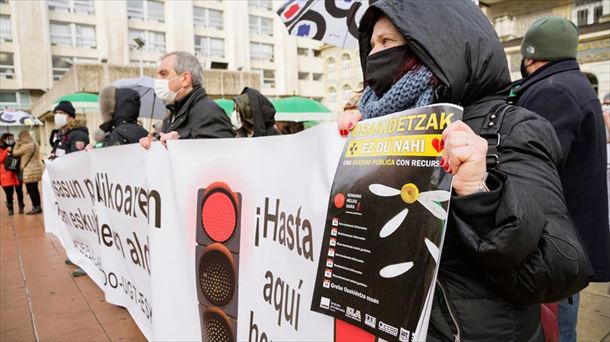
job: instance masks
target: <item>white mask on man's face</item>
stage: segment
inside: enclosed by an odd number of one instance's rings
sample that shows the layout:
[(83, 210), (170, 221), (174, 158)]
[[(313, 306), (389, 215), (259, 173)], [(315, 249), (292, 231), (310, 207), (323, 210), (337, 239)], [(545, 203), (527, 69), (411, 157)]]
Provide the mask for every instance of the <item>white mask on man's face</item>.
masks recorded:
[(68, 115), (66, 114), (56, 113), (58, 114), (54, 114), (54, 122), (56, 127), (60, 128), (66, 125), (67, 123), (67, 119)]
[(169, 87), (169, 83), (175, 80), (182, 75), (178, 75), (171, 79), (154, 79), (154, 89), (156, 96), (163, 100), (166, 104), (170, 104), (174, 103), (177, 95), (183, 88), (181, 88), (176, 92), (171, 91)]
[(243, 126), (239, 113), (235, 110), (234, 109), (231, 115), (231, 121), (233, 125), (236, 129), (240, 129)]

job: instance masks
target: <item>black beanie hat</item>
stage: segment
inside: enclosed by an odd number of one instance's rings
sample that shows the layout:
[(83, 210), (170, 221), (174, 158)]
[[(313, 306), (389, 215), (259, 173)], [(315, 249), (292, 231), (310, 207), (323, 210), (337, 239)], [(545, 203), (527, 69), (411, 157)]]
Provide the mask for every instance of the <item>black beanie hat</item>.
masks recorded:
[(55, 111), (60, 110), (66, 113), (75, 119), (76, 115), (75, 109), (70, 101), (60, 101), (54, 109), (53, 111), (55, 114)]

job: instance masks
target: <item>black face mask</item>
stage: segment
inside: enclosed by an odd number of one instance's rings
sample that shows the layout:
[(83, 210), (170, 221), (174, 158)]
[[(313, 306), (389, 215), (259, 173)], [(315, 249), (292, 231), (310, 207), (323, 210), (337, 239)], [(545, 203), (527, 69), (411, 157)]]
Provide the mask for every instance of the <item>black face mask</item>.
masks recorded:
[(405, 61), (406, 45), (403, 45), (386, 49), (366, 57), (365, 78), (367, 85), (371, 87), (377, 96), (380, 97), (392, 87), (394, 81)]
[(522, 78), (525, 78), (529, 76), (529, 74), (527, 72), (527, 68), (525, 64), (525, 58), (522, 58), (520, 66), (520, 72), (522, 76)]

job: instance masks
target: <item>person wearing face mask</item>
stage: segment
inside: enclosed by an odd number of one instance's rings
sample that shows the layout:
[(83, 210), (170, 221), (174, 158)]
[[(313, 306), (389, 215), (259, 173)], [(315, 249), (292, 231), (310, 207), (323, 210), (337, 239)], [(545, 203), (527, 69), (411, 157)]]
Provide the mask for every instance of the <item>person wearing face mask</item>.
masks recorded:
[[(236, 137), (230, 120), (222, 108), (208, 97), (203, 85), (203, 72), (200, 64), (196, 57), (190, 53), (178, 51), (169, 53), (162, 57), (157, 72), (157, 78), (154, 85), (156, 95), (165, 102), (170, 114), (164, 121), (159, 139), (164, 146), (168, 140), (175, 139), (226, 138)], [(140, 140), (140, 144), (146, 149), (150, 148), (150, 143), (156, 139), (152, 134)]]
[[(426, 341), (544, 341), (540, 318), (540, 303), (567, 297), (586, 286), (588, 274), (587, 261), (566, 209), (556, 168), (561, 158), (561, 148), (551, 125), (531, 111), (517, 107), (504, 107), (511, 84), (505, 53), (492, 25), (480, 9), (470, 1), (448, 1), (439, 6), (437, 2), (416, 0), (378, 0), (365, 11), (359, 26), (359, 45), (365, 88), (357, 108), (345, 110), (338, 119), (339, 132), (344, 136), (361, 120), (437, 103), (453, 103), (464, 107), (463, 121), (452, 122), (443, 132), (443, 154), (439, 165), (452, 176), (453, 189)], [(486, 163), (493, 143), (485, 138), (490, 127), (499, 127), (492, 139), (498, 138), (497, 163)], [(420, 241), (439, 231), (424, 231)], [(414, 254), (414, 258), (433, 258), (428, 254)], [(498, 108), (506, 108), (506, 114), (495, 114)], [(432, 282), (432, 274), (425, 281)]]
[(104, 147), (118, 145), (137, 143), (142, 138), (147, 136), (148, 132), (141, 126), (137, 124), (140, 108), (140, 96), (138, 92), (132, 89), (124, 88), (117, 88), (114, 86), (106, 86), (100, 93), (99, 99), (101, 116), (104, 121), (99, 127), (105, 134), (103, 140), (95, 147)]
[(55, 126), (60, 130), (56, 136), (51, 154), (51, 159), (62, 156), (66, 154), (83, 150), (89, 143), (89, 133), (84, 120), (78, 119), (76, 117), (76, 112), (71, 102), (67, 101), (60, 101), (54, 109), (54, 118)]
[[(513, 86), (511, 97), (515, 104), (533, 111), (551, 122), (559, 139), (564, 154), (558, 168), (569, 213), (584, 243), (595, 274), (591, 280), (595, 282), (610, 282), (610, 235), (608, 217), (607, 168), (606, 138), (600, 102), (590, 82), (580, 70), (577, 60), (578, 30), (575, 24), (566, 19), (558, 17), (543, 17), (533, 22), (524, 36), (521, 46), (522, 59), (521, 68), (523, 79), (516, 82)], [(578, 306), (578, 293), (570, 299), (560, 302), (558, 315), (560, 332), (560, 341), (576, 341), (576, 326)]]
[(6, 196), (6, 203), (9, 216), (14, 215), (13, 197), (13, 193), (17, 192), (19, 214), (23, 214), (25, 208), (22, 185), (15, 172), (5, 169), (5, 164), (6, 158), (11, 154), (11, 150), (15, 143), (14, 135), (10, 133), (4, 133), (0, 138), (0, 185), (3, 189)]
[(275, 126), (275, 116), (276, 110), (272, 103), (256, 89), (246, 87), (239, 96), (234, 98), (235, 108), (234, 112), (232, 116), (235, 120), (235, 126), (238, 137), (249, 137), (269, 136), (281, 134)]
[(32, 210), (25, 214), (28, 215), (32, 215), (42, 213), (41, 200), (38, 188), (38, 184), (41, 180), (44, 169), (44, 165), (41, 160), (40, 155), (40, 147), (33, 139), (28, 130), (22, 130), (18, 136), (19, 138), (12, 152), (13, 156), (20, 157), (20, 167), (22, 180), (25, 185), (32, 203)]

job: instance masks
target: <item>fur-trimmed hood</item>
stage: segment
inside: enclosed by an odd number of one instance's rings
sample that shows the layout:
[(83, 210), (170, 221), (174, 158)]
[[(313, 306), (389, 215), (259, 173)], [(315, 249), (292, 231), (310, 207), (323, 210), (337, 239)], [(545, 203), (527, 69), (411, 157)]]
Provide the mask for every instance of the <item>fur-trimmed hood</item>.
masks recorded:
[(66, 125), (67, 131), (70, 131), (76, 129), (83, 129), (87, 130), (86, 121), (86, 120), (78, 118), (75, 118), (75, 119), (71, 121)]

